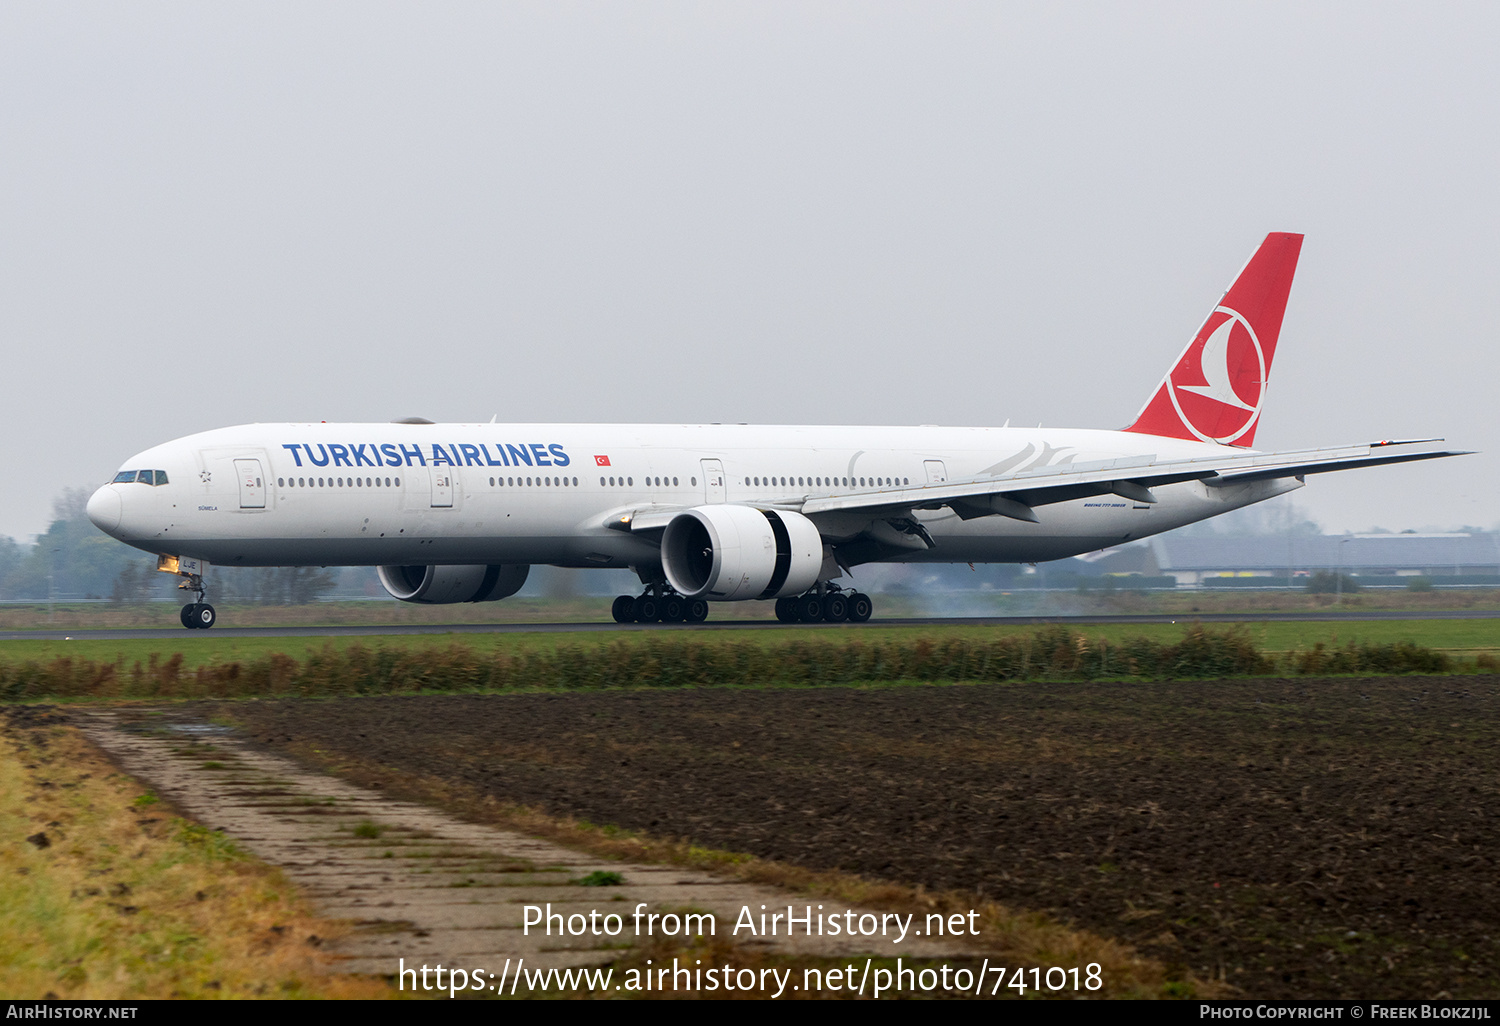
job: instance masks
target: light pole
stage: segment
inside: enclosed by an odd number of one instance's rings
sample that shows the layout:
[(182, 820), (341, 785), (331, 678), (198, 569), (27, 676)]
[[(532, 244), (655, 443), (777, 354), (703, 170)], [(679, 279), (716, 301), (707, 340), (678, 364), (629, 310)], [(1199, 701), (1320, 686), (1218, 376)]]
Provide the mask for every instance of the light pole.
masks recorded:
[(48, 580), (49, 584), (48, 601), (48, 622), (50, 626), (54, 621), (55, 583), (55, 571), (56, 553), (61, 550), (57, 547), (52, 547), (49, 552), (49, 567)]
[(1352, 540), (1349, 536), (1341, 539), (1337, 547), (1338, 558), (1337, 559), (1336, 582), (1336, 605), (1341, 605), (1342, 593), (1342, 584), (1344, 563), (1343, 554), (1343, 545)]

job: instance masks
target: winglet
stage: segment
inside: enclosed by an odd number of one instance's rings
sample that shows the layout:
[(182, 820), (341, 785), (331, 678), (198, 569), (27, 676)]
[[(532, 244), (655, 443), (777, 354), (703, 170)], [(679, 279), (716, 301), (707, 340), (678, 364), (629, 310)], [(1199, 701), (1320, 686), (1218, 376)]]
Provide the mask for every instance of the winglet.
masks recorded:
[(1173, 366), (1135, 420), (1125, 431), (1246, 447), (1253, 445), (1290, 288), (1304, 237), (1300, 234), (1270, 233), (1261, 244)]

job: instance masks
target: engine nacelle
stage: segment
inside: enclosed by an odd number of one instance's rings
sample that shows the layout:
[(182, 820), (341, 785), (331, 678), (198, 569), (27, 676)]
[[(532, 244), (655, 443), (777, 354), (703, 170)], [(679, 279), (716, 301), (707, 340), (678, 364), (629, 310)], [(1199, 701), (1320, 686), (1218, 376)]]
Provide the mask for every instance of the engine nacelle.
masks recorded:
[(499, 565), (411, 566), (403, 565), (379, 566), (377, 570), (381, 584), (393, 597), (403, 601), (431, 604), (443, 604), (500, 600), (514, 594), (524, 585), (529, 573), (529, 564)]
[(701, 506), (685, 511), (671, 520), (663, 533), (661, 553), (664, 572), (671, 586), (685, 597), (721, 601), (768, 598), (799, 595), (817, 583), (823, 560), (823, 542), (815, 525), (800, 513), (726, 504)]

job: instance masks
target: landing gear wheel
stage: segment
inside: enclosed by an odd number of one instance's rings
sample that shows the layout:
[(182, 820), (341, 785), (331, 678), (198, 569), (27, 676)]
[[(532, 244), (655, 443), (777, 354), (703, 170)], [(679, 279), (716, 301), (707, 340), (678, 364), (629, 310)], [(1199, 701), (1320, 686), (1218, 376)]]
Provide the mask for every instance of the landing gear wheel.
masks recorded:
[(849, 603), (845, 596), (839, 593), (832, 593), (824, 597), (825, 606), (823, 619), (827, 622), (841, 622), (847, 619), (849, 615)]
[(873, 612), (873, 605), (870, 597), (862, 593), (855, 592), (848, 597), (848, 621), (855, 623), (862, 623), (869, 620)]
[(633, 611), (635, 622), (646, 623), (656, 622), (660, 619), (661, 611), (660, 602), (653, 596), (649, 595), (642, 595), (633, 602)]
[(665, 598), (661, 603), (662, 614), (661, 618), (663, 622), (681, 622), (685, 619), (686, 605), (685, 600), (678, 596), (673, 595)]
[(796, 601), (796, 612), (799, 620), (806, 623), (822, 621), (824, 610), (824, 606), (822, 598), (814, 593), (802, 597)]
[(797, 621), (797, 614), (795, 609), (796, 599), (792, 598), (780, 598), (775, 601), (775, 612), (777, 620), (784, 623), (792, 623)]
[(699, 599), (685, 600), (685, 621), (689, 623), (702, 623), (708, 618), (709, 610), (709, 605), (705, 600)]
[(618, 623), (629, 623), (634, 622), (633, 610), (635, 599), (628, 595), (621, 595), (614, 600), (611, 610), (614, 621)]
[(184, 605), (181, 609), (180, 614), (180, 620), (184, 628), (191, 629), (195, 629), (199, 626), (195, 619), (198, 606), (197, 602)]
[(194, 622), (192, 626), (201, 629), (211, 628), (216, 623), (216, 612), (210, 604), (204, 603), (195, 604), (193, 616)]

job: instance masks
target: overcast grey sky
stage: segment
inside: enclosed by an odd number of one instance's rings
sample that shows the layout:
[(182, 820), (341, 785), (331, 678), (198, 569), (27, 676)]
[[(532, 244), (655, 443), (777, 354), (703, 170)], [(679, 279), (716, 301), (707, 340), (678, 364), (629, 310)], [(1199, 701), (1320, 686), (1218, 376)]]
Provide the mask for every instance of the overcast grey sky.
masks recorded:
[(8, 3), (0, 6), (0, 349), (4, 357), (0, 535), (42, 531), (60, 488), (102, 482), (134, 451), (193, 431), (249, 421), (379, 420), (418, 415), (438, 420), (1026, 424), (1113, 428), (1127, 423), (1266, 231), (1307, 233), (1257, 444), (1272, 449), (1438, 434), (1483, 456), (1317, 478), (1296, 499), (1329, 529), (1500, 522), (1495, 295), (1500, 273), (1500, 4), (420, 3)]

